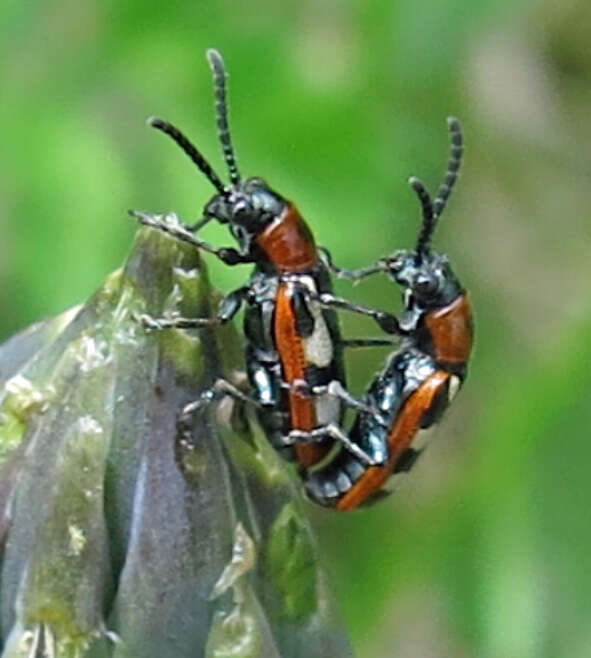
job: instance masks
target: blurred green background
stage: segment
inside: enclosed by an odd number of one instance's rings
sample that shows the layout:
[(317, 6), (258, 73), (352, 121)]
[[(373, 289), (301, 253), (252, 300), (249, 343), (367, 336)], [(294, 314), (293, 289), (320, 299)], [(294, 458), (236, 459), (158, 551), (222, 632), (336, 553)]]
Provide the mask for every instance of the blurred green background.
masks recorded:
[[(436, 238), (436, 246), (448, 253), (473, 298), (477, 314), (477, 345), (467, 385), (438, 431), (437, 439), (398, 494), (366, 512), (344, 515), (311, 511), (328, 567), (359, 657), (577, 657), (591, 657), (591, 518), (591, 442), (591, 300), (589, 294), (591, 231), (591, 4), (586, 0), (522, 2), (497, 1), (325, 0), (229, 2), (5, 1), (0, 4), (0, 338), (84, 300), (123, 259), (135, 228), (124, 212), (130, 207), (152, 210), (175, 209), (186, 220), (196, 219), (213, 190), (172, 143), (145, 126), (144, 117), (156, 113), (182, 126), (221, 171), (205, 48), (215, 46), (223, 52), (230, 74), (231, 122), (242, 173), (262, 176), (295, 202), (339, 264), (359, 267), (392, 249), (413, 245), (419, 221), (417, 203), (405, 181), (411, 173), (423, 177), (432, 189), (439, 183), (449, 152), (444, 118), (453, 112), (463, 120), (467, 152), (461, 178)], [(364, 303), (399, 309), (399, 293), (389, 282), (376, 279), (354, 288), (339, 284), (339, 292)], [(348, 361), (352, 389), (359, 393), (385, 355), (378, 350), (352, 353)], [(229, 290), (244, 280), (248, 268), (227, 268), (211, 262), (212, 277), (220, 289)], [(347, 336), (376, 334), (371, 325), (355, 317), (342, 317)], [(232, 243), (224, 228), (211, 226), (204, 233), (216, 244)]]

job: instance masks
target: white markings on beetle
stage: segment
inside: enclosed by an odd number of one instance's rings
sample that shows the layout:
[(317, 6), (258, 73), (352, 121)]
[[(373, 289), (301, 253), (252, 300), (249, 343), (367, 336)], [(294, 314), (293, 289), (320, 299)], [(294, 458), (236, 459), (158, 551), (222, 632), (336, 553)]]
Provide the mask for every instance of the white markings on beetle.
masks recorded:
[(455, 397), (461, 385), (461, 381), (459, 377), (455, 375), (452, 375), (449, 380), (448, 399), (450, 404)]
[[(329, 366), (333, 358), (333, 346), (329, 331), (323, 316), (321, 306), (316, 302), (308, 299), (306, 302), (308, 310), (314, 321), (314, 328), (312, 334), (308, 337), (303, 339), (304, 351), (307, 363), (311, 364), (317, 367), (325, 367)], [(298, 283), (314, 294), (318, 294), (314, 280), (310, 277), (306, 276), (299, 277)]]

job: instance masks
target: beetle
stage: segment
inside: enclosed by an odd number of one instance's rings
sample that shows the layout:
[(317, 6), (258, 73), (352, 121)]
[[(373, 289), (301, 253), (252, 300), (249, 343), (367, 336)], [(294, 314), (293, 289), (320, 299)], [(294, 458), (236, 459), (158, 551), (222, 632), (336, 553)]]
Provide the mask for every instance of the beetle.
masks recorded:
[[(358, 412), (347, 438), (371, 458), (372, 464), (363, 463), (351, 452), (342, 451), (327, 464), (305, 476), (307, 495), (317, 503), (340, 510), (349, 510), (376, 499), (384, 490), (386, 483), (392, 484), (410, 469), (424, 448), (426, 435), (422, 431), (433, 426), (440, 418), (465, 380), (473, 342), (473, 319), (471, 305), (465, 290), (453, 272), (447, 256), (430, 249), (431, 239), (457, 178), (463, 151), (463, 141), (459, 120), (450, 116), (448, 123), (451, 139), (451, 153), (446, 174), (433, 201), (422, 180), (413, 177), (409, 181), (421, 204), (423, 220), (415, 248), (396, 252), (367, 267), (355, 271), (339, 270), (340, 277), (356, 281), (380, 272), (385, 273), (403, 289), (404, 310), (393, 333), (401, 337), (401, 345), (388, 356), (383, 367), (369, 386), (363, 400), (366, 405), (376, 408), (377, 412)], [(333, 425), (308, 432), (318, 438), (325, 435), (338, 440), (345, 434), (339, 426)], [(292, 431), (292, 438), (299, 441), (309, 437), (303, 431)]]
[[(175, 215), (155, 215), (138, 211), (129, 211), (141, 223), (164, 232), (214, 255), (228, 265), (253, 264), (254, 268), (248, 283), (224, 296), (216, 316), (205, 318), (153, 318), (142, 314), (141, 320), (147, 329), (198, 328), (222, 324), (233, 318), (242, 306), (246, 305), (244, 321), (246, 367), (252, 393), (245, 392), (221, 378), (197, 400), (184, 408), (178, 419), (181, 438), (189, 439), (192, 416), (205, 405), (227, 395), (254, 404), (259, 410), (259, 419), (271, 443), (289, 459), (295, 459), (303, 470), (317, 463), (332, 449), (334, 441), (326, 436), (306, 436), (294, 441), (291, 430), (310, 431), (318, 427), (341, 423), (345, 405), (369, 411), (368, 407), (347, 393), (343, 360), (343, 346), (335, 309), (344, 309), (368, 315), (387, 328), (396, 320), (387, 313), (341, 300), (333, 296), (329, 268), (334, 268), (327, 253), (318, 251), (311, 231), (294, 204), (275, 191), (261, 177), (243, 179), (239, 172), (229, 129), (225, 66), (219, 53), (211, 48), (206, 54), (213, 73), (218, 132), (229, 177), (229, 185), (224, 184), (207, 160), (178, 128), (159, 118), (150, 118), (148, 123), (174, 140), (216, 189), (216, 193), (206, 205), (202, 219), (191, 227), (179, 222)], [(239, 247), (214, 247), (194, 234), (212, 220), (227, 224)], [(342, 437), (345, 447), (365, 463), (371, 462), (356, 445)], [(324, 391), (311, 397), (301, 391), (321, 386)]]

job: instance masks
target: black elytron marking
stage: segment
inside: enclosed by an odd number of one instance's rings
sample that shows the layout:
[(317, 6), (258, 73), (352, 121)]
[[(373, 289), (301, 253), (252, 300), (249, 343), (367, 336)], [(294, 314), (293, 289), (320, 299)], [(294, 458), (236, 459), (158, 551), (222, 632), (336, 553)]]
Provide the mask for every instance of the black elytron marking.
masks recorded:
[(294, 292), (292, 298), (292, 305), (296, 319), (297, 330), (301, 337), (305, 339), (311, 337), (314, 332), (315, 326), (315, 318), (311, 313), (308, 304), (308, 300), (306, 294), (303, 290), (299, 289)]
[(334, 367), (330, 366), (326, 367), (320, 367), (313, 364), (308, 364), (306, 367), (306, 382), (308, 390), (310, 391), (315, 387), (321, 386), (327, 382), (334, 380), (336, 376)]

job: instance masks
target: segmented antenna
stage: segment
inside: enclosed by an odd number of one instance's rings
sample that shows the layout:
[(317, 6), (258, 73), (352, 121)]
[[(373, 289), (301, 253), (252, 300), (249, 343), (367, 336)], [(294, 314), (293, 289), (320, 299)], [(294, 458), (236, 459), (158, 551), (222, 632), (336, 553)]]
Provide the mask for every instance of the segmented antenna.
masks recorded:
[(219, 136), (225, 160), (227, 165), (232, 186), (236, 187), (240, 181), (240, 175), (238, 169), (230, 134), (228, 120), (228, 110), (226, 80), (227, 75), (223, 60), (219, 52), (214, 49), (207, 50), (207, 57), (213, 73), (216, 115)]
[(417, 195), (422, 207), (423, 221), (422, 227), (417, 241), (416, 250), (419, 258), (428, 251), (431, 238), (436, 225), (437, 217), (434, 213), (433, 203), (430, 195), (424, 183), (419, 179), (415, 177), (411, 177), (408, 182), (411, 186)]
[(173, 125), (157, 117), (150, 117), (147, 122), (151, 126), (161, 131), (171, 137), (181, 148), (220, 193), (225, 194), (226, 192), (224, 185), (211, 166), (205, 158), (183, 133)]
[(438, 219), (443, 212), (452, 190), (456, 182), (463, 152), (463, 140), (460, 123), (458, 119), (454, 117), (448, 117), (447, 122), (450, 135), (451, 143), (450, 157), (446, 173), (443, 181), (439, 187), (437, 194), (433, 202), (433, 208), (434, 214)]

